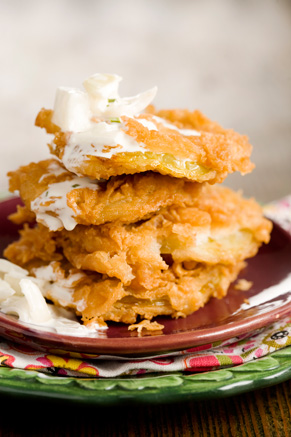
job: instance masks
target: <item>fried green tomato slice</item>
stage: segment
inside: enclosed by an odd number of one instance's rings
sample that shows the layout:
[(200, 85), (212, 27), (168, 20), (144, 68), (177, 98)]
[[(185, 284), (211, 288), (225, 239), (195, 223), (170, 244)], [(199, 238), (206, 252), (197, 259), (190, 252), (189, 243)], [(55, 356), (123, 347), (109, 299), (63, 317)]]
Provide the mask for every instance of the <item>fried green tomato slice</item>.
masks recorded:
[(36, 220), (54, 231), (64, 228), (71, 230), (78, 224), (89, 225), (99, 225), (112, 222), (121, 223), (131, 223), (147, 219), (162, 208), (173, 205), (187, 206), (192, 204), (201, 188), (197, 183), (162, 175), (152, 172), (141, 173), (133, 175), (123, 175), (112, 177), (108, 180), (92, 181), (85, 177), (81, 178), (69, 172), (56, 160), (51, 159), (37, 163), (32, 163), (8, 174), (11, 192), (19, 191), (21, 197), (26, 207), (19, 207), (17, 212), (10, 216), (11, 221), (19, 224)]
[(228, 265), (235, 265), (256, 254), (261, 244), (269, 241), (272, 226), (270, 221), (264, 218), (260, 206), (254, 201), (245, 199), (225, 187), (206, 185), (201, 193), (196, 198), (196, 204), (191, 207), (172, 206), (165, 208), (149, 219), (133, 224), (110, 223), (98, 226), (87, 226), (79, 225), (72, 231), (49, 232), (46, 227), (39, 225), (33, 229), (26, 227), (21, 232), (21, 238), (6, 249), (5, 256), (11, 261), (25, 268), (29, 268), (29, 263), (36, 259), (57, 261), (66, 260), (77, 269), (95, 272), (111, 278), (116, 278), (126, 285), (137, 291), (150, 290), (159, 286), (161, 277), (165, 277), (164, 273), (170, 269), (179, 274), (183, 271), (194, 270), (202, 264), (213, 265), (219, 264)]
[(54, 139), (50, 146), (51, 152), (57, 156), (68, 170), (74, 173), (96, 179), (102, 178), (107, 179), (112, 176), (152, 171), (178, 178), (184, 178), (201, 183), (206, 181), (211, 183), (222, 182), (230, 172), (240, 171), (243, 175), (249, 172), (255, 167), (250, 160), (252, 148), (248, 141), (247, 137), (239, 134), (230, 129), (224, 129), (218, 124), (207, 119), (200, 111), (174, 110), (156, 112), (152, 107), (148, 112), (135, 117), (122, 116), (117, 119), (108, 120), (94, 119), (90, 128), (84, 132), (62, 132), (59, 127), (51, 122), (53, 111), (42, 109), (36, 118), (36, 125), (45, 128), (47, 132), (55, 135)]

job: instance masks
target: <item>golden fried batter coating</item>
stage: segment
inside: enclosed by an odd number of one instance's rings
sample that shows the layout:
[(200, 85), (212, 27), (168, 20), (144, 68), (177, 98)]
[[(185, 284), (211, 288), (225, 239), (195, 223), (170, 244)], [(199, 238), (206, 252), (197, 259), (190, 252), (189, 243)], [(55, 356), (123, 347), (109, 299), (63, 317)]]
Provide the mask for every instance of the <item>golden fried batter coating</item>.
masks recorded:
[(20, 235), (20, 239), (14, 242), (7, 247), (4, 252), (4, 256), (19, 266), (25, 266), (29, 270), (33, 267), (44, 265), (51, 261), (58, 261), (63, 260), (63, 254), (58, 251), (57, 243), (55, 237), (57, 234), (49, 231), (44, 227), (42, 225), (31, 228), (26, 223), (23, 229), (19, 231)]
[[(185, 268), (194, 268), (197, 263), (234, 265), (250, 257), (255, 255), (262, 242), (268, 243), (272, 224), (262, 216), (261, 207), (253, 200), (247, 200), (225, 187), (206, 185), (195, 198), (195, 207), (169, 207), (147, 220), (136, 224), (124, 225), (115, 223), (98, 226), (77, 226), (73, 231), (49, 232), (43, 225), (33, 229), (26, 228), (21, 232), (22, 237), (19, 242), (14, 243), (6, 249), (5, 256), (13, 262), (27, 268), (26, 263), (32, 260), (33, 254), (45, 262), (49, 259), (58, 260), (61, 253), (77, 269), (93, 271), (118, 279), (124, 284), (134, 289), (152, 289), (158, 286), (162, 274), (172, 266), (174, 270), (179, 263), (184, 263)], [(22, 249), (23, 245), (31, 248), (29, 255)], [(42, 254), (50, 250), (48, 258)]]
[(150, 290), (136, 290), (124, 285), (117, 279), (77, 270), (68, 264), (54, 261), (50, 263), (35, 259), (30, 265), (30, 273), (41, 279), (45, 269), (48, 267), (55, 271), (55, 280), (45, 288), (45, 297), (59, 306), (74, 309), (77, 315), (81, 316), (83, 323), (88, 324), (96, 322), (100, 325), (104, 325), (106, 321), (112, 321), (130, 324), (137, 322), (138, 318), (149, 320), (160, 315), (169, 315), (175, 318), (187, 316), (202, 307), (212, 297), (222, 298), (226, 293), (230, 284), (244, 266), (242, 262), (235, 265), (226, 266), (222, 265), (208, 266), (203, 263), (191, 270), (169, 268), (169, 270), (162, 273), (157, 286)]
[[(76, 224), (91, 225), (98, 225), (109, 222), (131, 223), (148, 218), (159, 209), (173, 204), (182, 206), (191, 205), (200, 188), (199, 184), (150, 172), (133, 175), (112, 177), (109, 181), (101, 181), (93, 183), (89, 183), (88, 187), (77, 187), (76, 176), (65, 169), (58, 161), (52, 159), (36, 163), (32, 163), (8, 174), (11, 192), (18, 190), (27, 208), (18, 208), (17, 212), (9, 217), (14, 223), (32, 222), (35, 218), (46, 226), (51, 216), (60, 218), (58, 229), (63, 228), (62, 215), (67, 211), (74, 216)], [(59, 196), (65, 196), (64, 203), (65, 207), (59, 210), (55, 206), (55, 195), (49, 193), (53, 184), (54, 192), (59, 192)], [(73, 181), (64, 193), (63, 186), (63, 181)], [(43, 199), (40, 205), (34, 202), (40, 195)]]
[(225, 295), (229, 286), (243, 267), (245, 259), (255, 255), (262, 242), (269, 242), (271, 223), (263, 217), (261, 209), (255, 201), (243, 199), (240, 194), (233, 192), (228, 188), (206, 184), (195, 198), (194, 207), (166, 207), (149, 219), (133, 224), (114, 223), (97, 226), (85, 226), (79, 225), (72, 231), (49, 232), (44, 226), (39, 225), (34, 228), (25, 227), (21, 232), (21, 239), (6, 248), (5, 256), (11, 261), (37, 274), (34, 269), (51, 264), (64, 276), (70, 277), (70, 269), (81, 273), (81, 278), (72, 289), (72, 299), (66, 305), (55, 292), (53, 284), (46, 297), (58, 304), (72, 307), (85, 323), (97, 322), (102, 324), (109, 320), (133, 324), (138, 318), (150, 320), (157, 315), (170, 315), (174, 317), (184, 317), (202, 307), (212, 296), (220, 298)]
[(19, 225), (23, 224), (24, 223), (31, 223), (35, 222), (35, 214), (24, 206), (18, 205), (17, 206), (17, 210), (16, 212), (9, 215), (8, 219), (14, 223), (14, 224)]
[[(249, 160), (252, 148), (246, 137), (239, 134), (230, 129), (224, 129), (208, 119), (198, 111), (191, 112), (179, 110), (155, 112), (152, 108), (150, 113), (141, 115), (137, 117), (121, 117), (120, 129), (127, 137), (136, 141), (140, 150), (131, 151), (119, 144), (115, 153), (107, 157), (106, 153), (112, 152), (112, 145), (102, 144), (102, 148), (82, 148), (82, 144), (72, 143), (72, 132), (60, 132), (58, 128), (51, 123), (52, 111), (42, 109), (36, 120), (36, 125), (46, 128), (47, 132), (56, 134), (54, 140), (50, 147), (52, 153), (62, 160), (67, 169), (75, 173), (97, 179), (124, 174), (131, 174), (150, 170), (179, 178), (186, 178), (193, 181), (214, 183), (223, 181), (228, 174), (238, 170), (243, 174), (250, 172), (254, 166)], [(189, 129), (198, 131), (198, 136), (182, 130)], [(143, 121), (150, 123), (155, 127), (151, 129)], [(97, 125), (101, 120), (96, 120)]]
[[(38, 115), (35, 124), (55, 136), (49, 147), (52, 154), (59, 158), (29, 164), (9, 173), (10, 191), (18, 191), (25, 204), (9, 217), (16, 224), (26, 223), (20, 233), (20, 239), (7, 247), (4, 254), (10, 261), (25, 268), (38, 279), (43, 279), (45, 297), (60, 306), (72, 308), (85, 324), (97, 323), (103, 325), (110, 321), (133, 324), (130, 329), (161, 329), (162, 325), (148, 322), (157, 316), (185, 317), (204, 306), (211, 297), (222, 298), (245, 264), (246, 259), (255, 255), (261, 244), (269, 242), (272, 223), (263, 217), (261, 207), (252, 199), (247, 199), (227, 188), (213, 185), (224, 180), (228, 174), (238, 170), (245, 175), (255, 167), (250, 160), (252, 148), (247, 138), (208, 119), (200, 111), (174, 110), (156, 111), (152, 105), (143, 114), (139, 113), (153, 98), (156, 88), (133, 98), (120, 99), (114, 90), (120, 79), (113, 75), (94, 75), (84, 83), (87, 94), (62, 88), (58, 90), (54, 112), (43, 108)], [(35, 222), (35, 227), (29, 227), (28, 222)]]
[[(260, 209), (255, 202), (243, 200), (226, 189), (218, 189), (222, 195), (219, 203), (212, 203), (211, 199), (217, 194), (217, 187), (208, 187), (208, 192), (201, 202), (197, 199), (198, 207), (170, 207), (148, 220), (136, 226), (130, 225), (125, 226), (112, 224), (99, 227), (89, 227), (79, 226), (72, 232), (63, 231), (58, 241), (67, 259), (77, 268), (95, 271), (118, 278), (126, 285), (130, 284), (134, 288), (152, 288), (160, 276), (161, 272), (167, 270), (172, 263), (191, 262), (214, 264), (220, 263), (227, 264), (233, 264), (255, 255), (261, 243), (269, 241), (269, 235), (271, 227), (270, 222), (263, 218)], [(230, 206), (225, 208), (223, 201)]]
[(107, 279), (77, 288), (74, 293), (74, 300), (77, 314), (81, 315), (84, 323), (96, 322), (101, 323), (109, 320), (131, 324), (136, 322), (137, 316), (150, 320), (154, 317), (161, 315), (170, 315), (175, 318), (184, 317), (203, 307), (210, 297), (222, 298), (227, 292), (229, 285), (237, 276), (245, 264), (239, 263), (234, 266), (217, 265), (213, 266), (202, 265), (191, 271), (187, 271), (187, 275), (178, 277), (171, 268), (162, 275), (157, 286), (149, 291), (137, 291), (125, 286), (119, 281), (115, 279)]

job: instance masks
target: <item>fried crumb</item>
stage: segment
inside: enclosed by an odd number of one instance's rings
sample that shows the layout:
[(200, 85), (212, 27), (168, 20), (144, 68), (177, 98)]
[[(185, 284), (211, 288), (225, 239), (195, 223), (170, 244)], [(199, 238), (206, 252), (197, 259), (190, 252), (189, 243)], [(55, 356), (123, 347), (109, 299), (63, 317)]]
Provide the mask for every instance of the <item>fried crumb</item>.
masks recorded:
[[(245, 279), (239, 279), (235, 285), (234, 288), (238, 290), (244, 291), (248, 291), (252, 286), (253, 284), (254, 283)], [(244, 300), (247, 301), (247, 299)], [(250, 302), (245, 302), (248, 303)]]
[[(144, 320), (140, 322), (139, 323), (130, 325), (128, 328), (129, 331), (132, 331), (136, 329), (138, 333), (138, 336), (141, 336), (143, 334), (147, 335), (151, 335), (153, 331), (156, 333), (156, 331), (162, 331), (164, 327), (164, 325), (162, 325), (157, 322), (156, 321), (152, 322), (148, 320)], [(147, 331), (144, 333), (141, 332), (145, 329)]]

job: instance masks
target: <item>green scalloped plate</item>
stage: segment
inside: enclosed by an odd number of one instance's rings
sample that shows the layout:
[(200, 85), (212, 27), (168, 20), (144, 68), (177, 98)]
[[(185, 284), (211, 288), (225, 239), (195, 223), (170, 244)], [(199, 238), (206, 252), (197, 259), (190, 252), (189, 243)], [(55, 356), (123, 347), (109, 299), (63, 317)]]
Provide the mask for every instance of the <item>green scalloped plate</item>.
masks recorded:
[(33, 398), (53, 398), (61, 400), (105, 406), (111, 405), (140, 403), (153, 404), (219, 398), (230, 396), (273, 385), (285, 381), (291, 377), (291, 347), (287, 347), (266, 357), (237, 366), (203, 373), (189, 374), (178, 372), (165, 375), (140, 376), (106, 379), (63, 377), (46, 375), (35, 371), (12, 369), (5, 367), (0, 367), (0, 393)]

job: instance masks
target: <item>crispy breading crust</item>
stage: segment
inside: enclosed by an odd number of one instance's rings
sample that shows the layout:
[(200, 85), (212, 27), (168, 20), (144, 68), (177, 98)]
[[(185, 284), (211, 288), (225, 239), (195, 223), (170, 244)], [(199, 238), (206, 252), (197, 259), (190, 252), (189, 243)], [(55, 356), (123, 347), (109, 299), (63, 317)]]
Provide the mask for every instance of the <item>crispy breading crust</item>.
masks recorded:
[[(67, 203), (75, 217), (77, 223), (85, 225), (98, 225), (109, 222), (126, 223), (131, 223), (148, 218), (163, 207), (174, 205), (186, 206), (192, 204), (201, 187), (199, 184), (150, 172), (133, 175), (125, 175), (113, 177), (108, 181), (96, 182), (96, 190), (85, 188), (73, 189), (67, 193)], [(25, 204), (26, 209), (21, 208), (9, 218), (17, 224), (33, 220), (34, 215), (27, 212), (32, 210), (32, 201), (45, 192), (50, 185), (72, 179), (74, 175), (67, 171), (58, 161), (52, 159), (36, 163), (32, 163), (8, 174), (10, 191), (18, 190)], [(58, 215), (52, 210), (50, 200), (47, 200), (46, 212), (54, 217)], [(56, 175), (49, 170), (52, 165), (63, 173)]]
[[(125, 284), (137, 288), (152, 288), (161, 272), (167, 270), (172, 263), (191, 262), (214, 264), (233, 264), (255, 255), (261, 243), (270, 241), (271, 222), (264, 218), (260, 207), (253, 199), (247, 200), (225, 187), (206, 186), (195, 198), (195, 207), (168, 207), (149, 219), (139, 223), (127, 225), (114, 223), (97, 226), (85, 226), (79, 225), (72, 231), (49, 232), (47, 228), (40, 225), (34, 229), (26, 227), (21, 233), (22, 238), (19, 243), (14, 243), (6, 249), (5, 255), (16, 263), (26, 267), (27, 258), (33, 254), (44, 261), (60, 259), (60, 250), (73, 266), (79, 269), (95, 271), (119, 279)], [(35, 247), (28, 255), (19, 246), (24, 242)], [(49, 250), (49, 257), (43, 257), (42, 253), (46, 254)]]
[[(84, 156), (82, 162), (75, 163), (70, 171), (98, 179), (123, 174), (131, 174), (150, 170), (179, 178), (185, 178), (199, 182), (207, 181), (211, 183), (222, 182), (229, 173), (239, 171), (243, 174), (250, 172), (255, 167), (249, 160), (252, 148), (246, 136), (242, 136), (230, 129), (224, 129), (216, 123), (210, 121), (198, 111), (191, 112), (179, 110), (155, 112), (152, 108), (151, 112), (169, 120), (180, 128), (191, 128), (200, 131), (201, 136), (185, 136), (175, 130), (169, 129), (154, 119), (151, 114), (142, 114), (140, 118), (146, 118), (156, 124), (158, 131), (151, 130), (139, 123), (139, 117), (134, 118), (120, 117), (126, 126), (126, 133), (140, 143), (144, 144), (146, 148), (144, 153), (139, 152), (133, 153), (126, 152), (113, 155), (110, 159), (89, 155)], [(50, 147), (52, 153), (62, 160), (70, 135), (53, 128), (51, 121), (52, 111), (42, 109), (36, 120), (36, 125), (47, 129), (47, 132), (56, 134), (54, 140)]]
[[(75, 289), (75, 301), (85, 300), (84, 308), (79, 312), (85, 322), (110, 320), (134, 323), (138, 314), (147, 319), (162, 314), (168, 314), (175, 317), (187, 315), (204, 305), (210, 296), (222, 297), (230, 284), (242, 267), (245, 259), (255, 255), (262, 242), (268, 242), (272, 225), (267, 219), (263, 218), (261, 209), (255, 201), (243, 199), (240, 195), (224, 187), (206, 185), (195, 199), (196, 207), (168, 207), (150, 219), (137, 224), (125, 225), (115, 223), (99, 226), (77, 226), (74, 231), (49, 232), (46, 228), (40, 225), (33, 229), (25, 227), (18, 242), (12, 244), (5, 250), (5, 255), (10, 261), (29, 269), (47, 264), (52, 261), (65, 263), (86, 273), (86, 283)], [(200, 240), (206, 232), (206, 238)]]
[[(212, 297), (220, 298), (226, 295), (229, 286), (244, 266), (244, 260), (256, 254), (261, 244), (269, 241), (272, 224), (262, 216), (262, 210), (253, 199), (248, 200), (226, 188), (210, 185), (224, 180), (228, 174), (238, 170), (243, 174), (250, 172), (254, 166), (250, 161), (251, 147), (247, 138), (208, 119), (200, 111), (174, 110), (157, 111), (151, 106), (141, 116), (131, 117), (122, 116), (120, 126), (130, 138), (136, 152), (113, 153), (111, 144), (104, 144), (101, 156), (98, 150), (85, 145), (83, 149), (70, 140), (71, 132), (64, 132), (52, 122), (53, 111), (42, 109), (36, 118), (36, 124), (55, 136), (49, 150), (64, 164), (52, 159), (31, 164), (9, 173), (11, 191), (19, 190), (25, 205), (10, 217), (15, 223), (32, 222), (36, 216), (39, 224), (32, 228), (25, 224), (18, 241), (7, 247), (4, 254), (9, 260), (25, 268), (38, 277), (45, 273), (42, 267), (50, 267), (45, 271), (55, 274), (56, 280), (49, 282), (46, 297), (61, 306), (72, 308), (85, 324), (96, 322), (102, 325), (109, 321), (131, 324), (145, 320), (132, 328), (141, 330), (154, 317), (161, 315), (184, 317), (199, 309)], [(42, 216), (53, 215), (52, 223), (56, 223), (57, 211), (69, 211), (68, 216), (76, 227), (70, 231), (54, 225), (55, 232), (50, 232)], [(90, 182), (70, 182), (77, 175), (97, 179), (95, 191)], [(63, 293), (58, 294), (58, 283), (63, 283), (70, 297), (65, 302)], [(61, 200), (54, 209), (49, 193)], [(193, 129), (200, 132), (198, 136), (186, 133), (180, 129)], [(62, 184), (63, 190), (53, 191), (58, 183)], [(150, 325), (150, 329), (160, 329), (161, 325)], [(67, 203), (62, 203), (64, 190)], [(178, 128), (172, 130), (167, 122)], [(40, 197), (41, 204), (36, 201)]]
[(262, 242), (268, 243), (272, 223), (262, 217), (261, 209), (253, 200), (246, 200), (226, 188), (208, 186), (196, 199), (196, 207), (171, 207), (164, 210), (150, 219), (138, 225), (129, 225), (125, 226), (113, 224), (96, 227), (90, 227), (78, 226), (73, 232), (63, 231), (58, 241), (67, 259), (77, 268), (96, 271), (112, 277), (117, 277), (125, 284), (129, 284), (136, 289), (153, 287), (161, 272), (168, 269), (168, 264), (194, 261), (198, 263), (202, 262), (214, 265), (215, 263), (233, 264), (255, 255)]
[(77, 312), (85, 323), (109, 321), (109, 320), (131, 324), (136, 322), (138, 315), (143, 319), (150, 320), (154, 317), (161, 315), (169, 315), (175, 318), (184, 317), (203, 307), (210, 297), (221, 298), (226, 295), (229, 285), (237, 276), (240, 270), (244, 267), (244, 263), (239, 263), (234, 266), (226, 266), (220, 265), (210, 266), (202, 265), (199, 270), (188, 272), (187, 276), (178, 277), (174, 275), (171, 268), (161, 277), (159, 285), (150, 291), (138, 292), (123, 285), (120, 281), (113, 279), (108, 279), (75, 289), (74, 300), (76, 307), (79, 301), (83, 301), (84, 305), (82, 309)]
[(226, 295), (230, 283), (235, 280), (239, 272), (244, 266), (243, 262), (233, 265), (226, 266), (222, 265), (209, 266), (202, 264), (193, 270), (175, 269), (171, 267), (168, 271), (163, 272), (156, 287), (151, 290), (134, 290), (117, 279), (75, 269), (67, 262), (45, 262), (35, 258), (30, 264), (29, 269), (31, 274), (36, 273), (37, 268), (51, 265), (53, 269), (57, 271), (58, 280), (65, 279), (69, 281), (80, 272), (80, 276), (76, 282), (72, 281), (73, 286), (71, 290), (72, 299), (66, 302), (55, 293), (53, 288), (47, 288), (45, 297), (59, 306), (73, 309), (86, 325), (96, 322), (100, 325), (106, 325), (106, 321), (122, 322), (128, 324), (136, 323), (139, 318), (149, 320), (160, 315), (168, 315), (174, 318), (185, 317), (202, 307), (212, 297), (221, 298)]

